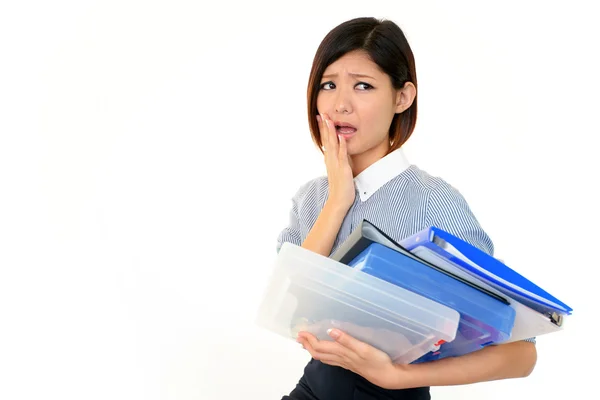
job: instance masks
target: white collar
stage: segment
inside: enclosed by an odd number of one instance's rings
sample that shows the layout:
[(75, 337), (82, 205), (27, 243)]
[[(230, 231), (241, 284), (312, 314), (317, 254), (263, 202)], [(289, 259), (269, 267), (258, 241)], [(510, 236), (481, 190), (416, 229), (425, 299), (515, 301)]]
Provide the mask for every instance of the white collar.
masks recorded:
[(360, 199), (364, 202), (374, 193), (384, 185), (404, 171), (410, 166), (409, 162), (401, 148), (399, 148), (382, 158), (378, 160), (367, 168), (354, 178), (355, 185), (359, 193)]

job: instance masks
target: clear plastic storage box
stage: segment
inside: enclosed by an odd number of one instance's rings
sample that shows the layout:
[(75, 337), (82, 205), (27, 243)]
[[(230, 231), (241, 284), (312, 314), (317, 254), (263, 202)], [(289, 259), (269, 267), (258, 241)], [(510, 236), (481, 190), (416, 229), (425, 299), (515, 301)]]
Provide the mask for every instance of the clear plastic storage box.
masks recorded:
[(338, 328), (356, 338), (386, 352), (395, 363), (407, 364), (436, 349), (444, 342), (451, 342), (455, 337), (460, 317), (459, 313), (451, 308), (354, 268), (290, 243), (284, 243), (276, 259), (274, 269), (259, 309), (256, 322), (260, 326), (285, 337), (296, 339), (298, 331), (312, 332), (319, 340), (332, 340), (327, 334), (328, 328)]

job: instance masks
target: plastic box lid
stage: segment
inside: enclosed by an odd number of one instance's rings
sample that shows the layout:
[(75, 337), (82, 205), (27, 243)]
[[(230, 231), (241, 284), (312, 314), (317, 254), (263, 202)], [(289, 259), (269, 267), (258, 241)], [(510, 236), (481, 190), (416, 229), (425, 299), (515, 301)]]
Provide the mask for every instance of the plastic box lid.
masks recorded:
[(276, 259), (275, 265), (257, 314), (256, 324), (279, 335), (295, 339), (300, 331), (310, 332), (320, 340), (332, 340), (327, 334), (328, 328), (336, 328), (387, 353), (394, 363), (408, 364), (438, 347), (440, 343), (452, 341), (455, 337), (460, 317), (459, 313), (451, 308), (354, 268), (290, 243), (284, 243)]

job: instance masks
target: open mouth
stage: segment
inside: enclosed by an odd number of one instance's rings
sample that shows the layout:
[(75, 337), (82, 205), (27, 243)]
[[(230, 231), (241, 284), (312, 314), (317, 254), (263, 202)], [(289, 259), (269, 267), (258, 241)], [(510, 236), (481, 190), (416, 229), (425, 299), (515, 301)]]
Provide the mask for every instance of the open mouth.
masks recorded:
[(341, 123), (336, 121), (335, 124), (335, 128), (337, 133), (341, 135), (348, 136), (353, 135), (357, 130), (353, 125), (345, 123)]

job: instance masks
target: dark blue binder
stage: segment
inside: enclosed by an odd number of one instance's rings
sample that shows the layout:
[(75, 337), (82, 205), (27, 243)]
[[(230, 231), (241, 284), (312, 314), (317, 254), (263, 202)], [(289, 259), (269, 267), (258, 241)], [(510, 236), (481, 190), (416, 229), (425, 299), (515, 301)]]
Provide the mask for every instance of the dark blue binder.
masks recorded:
[(460, 268), (490, 285), (510, 298), (514, 299), (531, 308), (543, 314), (551, 315), (555, 313), (566, 315), (572, 314), (572, 308), (567, 305), (512, 269), (497, 259), (489, 255), (478, 248), (447, 232), (434, 226), (433, 226), (401, 241), (400, 246), (414, 253), (420, 246), (426, 248), (438, 254), (442, 257), (452, 262)]

